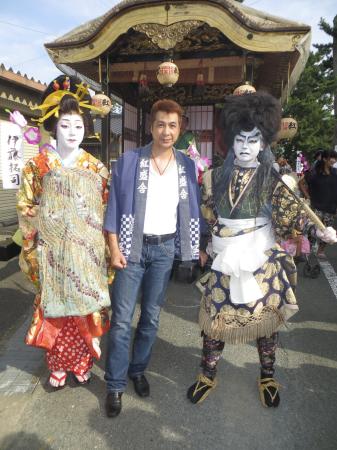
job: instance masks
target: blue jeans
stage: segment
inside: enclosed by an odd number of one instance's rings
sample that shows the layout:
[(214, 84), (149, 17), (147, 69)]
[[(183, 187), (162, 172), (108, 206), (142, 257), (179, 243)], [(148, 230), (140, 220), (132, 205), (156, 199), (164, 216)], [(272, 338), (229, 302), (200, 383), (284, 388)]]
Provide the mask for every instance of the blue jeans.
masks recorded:
[[(127, 268), (117, 271), (113, 286), (111, 303), (112, 307), (112, 314), (110, 330), (108, 336), (108, 351), (107, 355), (105, 377), (108, 392), (124, 392), (127, 382), (127, 374), (131, 378), (143, 374), (149, 362), (152, 348), (157, 332), (161, 307), (164, 301), (167, 287), (174, 258), (174, 238), (157, 245), (143, 244), (142, 253), (140, 263), (128, 262)], [(141, 312), (134, 338), (131, 361), (129, 364), (129, 351), (131, 335), (131, 324), (134, 313), (140, 287), (142, 287)]]

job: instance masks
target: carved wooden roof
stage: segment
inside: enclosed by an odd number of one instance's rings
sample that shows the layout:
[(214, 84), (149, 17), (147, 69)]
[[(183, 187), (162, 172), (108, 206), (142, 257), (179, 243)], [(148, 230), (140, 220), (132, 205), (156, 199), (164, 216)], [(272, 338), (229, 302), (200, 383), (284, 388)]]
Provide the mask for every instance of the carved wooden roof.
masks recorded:
[[(261, 12), (233, 0), (124, 0), (103, 15), (78, 27), (51, 43), (45, 44), (48, 52), (55, 63), (65, 64), (98, 82), (98, 62), (101, 57), (102, 62), (109, 60), (109, 79), (116, 87), (117, 92), (129, 92), (121, 86), (132, 83), (137, 86), (140, 73), (145, 73), (157, 92), (160, 86), (155, 87), (156, 82), (156, 67), (164, 60), (172, 57), (180, 69), (180, 76), (177, 87), (188, 86), (185, 90), (187, 96), (189, 91), (188, 85), (194, 85), (197, 72), (202, 70), (208, 90), (217, 92), (214, 86), (223, 85), (228, 90), (243, 82), (247, 77), (247, 70), (250, 70), (250, 80), (273, 93), (277, 97), (284, 97), (294, 85), (303, 69), (309, 53), (310, 43), (310, 30), (309, 26)], [(223, 57), (234, 63), (231, 65), (224, 62)], [(234, 58), (240, 58), (239, 62)]]
[[(236, 19), (254, 30), (263, 31), (302, 31), (309, 32), (311, 28), (307, 25), (292, 21), (259, 11), (232, 0), (209, 0), (199, 2), (200, 3), (207, 3), (217, 5), (229, 11)], [(108, 11), (105, 14), (75, 28), (51, 43), (46, 44), (47, 49), (61, 45), (68, 45), (83, 42), (91, 38), (96, 34), (113, 18), (125, 12), (131, 8), (140, 8), (144, 6), (172, 3), (179, 4), (187, 4), (186, 0), (175, 0), (171, 2), (164, 0), (123, 0)], [(198, 4), (198, 0), (194, 0), (193, 2)]]

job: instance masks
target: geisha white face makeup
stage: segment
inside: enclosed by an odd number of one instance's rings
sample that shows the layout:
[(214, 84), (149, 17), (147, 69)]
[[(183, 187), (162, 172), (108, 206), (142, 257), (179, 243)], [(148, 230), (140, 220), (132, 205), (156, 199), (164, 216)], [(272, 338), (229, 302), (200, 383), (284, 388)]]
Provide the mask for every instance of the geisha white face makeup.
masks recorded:
[(68, 154), (74, 150), (78, 149), (84, 137), (84, 126), (82, 117), (78, 114), (63, 114), (60, 118), (57, 124), (56, 131), (57, 149), (60, 155), (64, 155)]
[(259, 129), (255, 127), (252, 131), (240, 131), (240, 133), (234, 137), (234, 141), (233, 148), (236, 158), (240, 165), (244, 167), (248, 167), (253, 165), (257, 162), (257, 158), (259, 153), (263, 148), (262, 135)]

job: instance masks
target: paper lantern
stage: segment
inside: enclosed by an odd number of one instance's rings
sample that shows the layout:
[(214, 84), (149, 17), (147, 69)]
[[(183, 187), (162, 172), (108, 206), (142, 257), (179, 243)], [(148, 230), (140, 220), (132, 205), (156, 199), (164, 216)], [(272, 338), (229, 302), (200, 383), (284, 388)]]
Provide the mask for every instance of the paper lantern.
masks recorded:
[(291, 117), (286, 117), (288, 118), (282, 118), (281, 120), (281, 124), (280, 129), (277, 135), (277, 140), (288, 139), (286, 140), (291, 140), (296, 134), (298, 129), (298, 125), (296, 120), (295, 119)]
[(100, 93), (95, 95), (92, 98), (92, 105), (99, 109), (101, 111), (101, 115), (105, 116), (109, 113), (112, 107), (112, 103), (110, 98), (104, 94)]
[(256, 89), (251, 85), (247, 82), (244, 84), (239, 86), (233, 91), (233, 95), (240, 95), (251, 94), (256, 92)]
[(178, 80), (179, 76), (179, 70), (177, 66), (172, 62), (167, 61), (163, 63), (158, 66), (157, 73), (157, 78), (160, 84), (170, 87), (175, 84)]

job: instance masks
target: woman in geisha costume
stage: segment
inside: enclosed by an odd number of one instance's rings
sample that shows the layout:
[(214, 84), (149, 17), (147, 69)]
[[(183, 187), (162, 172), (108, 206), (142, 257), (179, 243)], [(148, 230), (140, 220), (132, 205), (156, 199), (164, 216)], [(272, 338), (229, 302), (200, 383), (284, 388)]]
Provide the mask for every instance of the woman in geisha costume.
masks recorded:
[(47, 364), (50, 371), (49, 383), (54, 389), (65, 386), (68, 372), (72, 373), (77, 383), (84, 384), (90, 380), (93, 357), (100, 358), (99, 337), (109, 329), (107, 309), (110, 305), (104, 236), (102, 227), (104, 208), (107, 198), (108, 171), (103, 164), (80, 147), (89, 119), (90, 97), (87, 87), (78, 80), (61, 75), (48, 86), (43, 96), (43, 103), (38, 107), (44, 114), (39, 121), (56, 139), (56, 150), (42, 150), (39, 155), (28, 161), (23, 170), (21, 186), (17, 198), (19, 224), (23, 237), (23, 243), (20, 259), (20, 267), (30, 278), (37, 288), (32, 322), (26, 337), (26, 344), (46, 349)]
[[(274, 159), (270, 149), (270, 145), (280, 126), (281, 110), (279, 102), (269, 94), (256, 93), (242, 96), (230, 96), (226, 98), (222, 116), (222, 123), (229, 152), (223, 165), (205, 173), (203, 178), (201, 208), (203, 215), (209, 226), (209, 236), (203, 236), (200, 257), (202, 264), (207, 260), (206, 247), (213, 260), (211, 271), (199, 281), (203, 290), (199, 318), (203, 339), (201, 370), (196, 382), (188, 389), (187, 395), (192, 403), (202, 402), (216, 385), (217, 364), (221, 356), (225, 343), (236, 344), (256, 340), (261, 365), (258, 386), (262, 405), (269, 407), (277, 407), (279, 403), (279, 385), (274, 378), (274, 367), (279, 327), (290, 317), (298, 311), (294, 290), (296, 283), (296, 267), (291, 256), (280, 247), (279, 242), (301, 234), (305, 217), (301, 206), (273, 168)], [(331, 229), (316, 233), (331, 243), (336, 241), (336, 231)]]

